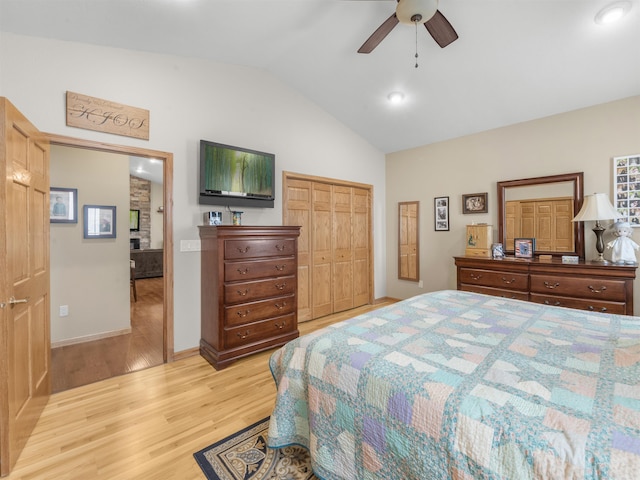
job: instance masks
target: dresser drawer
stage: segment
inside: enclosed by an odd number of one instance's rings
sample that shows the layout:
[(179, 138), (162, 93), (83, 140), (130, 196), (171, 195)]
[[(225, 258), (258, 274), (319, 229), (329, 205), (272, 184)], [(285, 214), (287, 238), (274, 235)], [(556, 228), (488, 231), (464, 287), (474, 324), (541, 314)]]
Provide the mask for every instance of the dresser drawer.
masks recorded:
[(233, 260), (236, 259), (253, 258), (294, 255), (295, 251), (295, 239), (280, 239), (240, 239), (226, 240), (224, 244), (224, 258)]
[(294, 256), (276, 259), (248, 261), (246, 262), (225, 262), (224, 269), (224, 280), (227, 282), (249, 280), (253, 279), (274, 277), (287, 276), (295, 274), (297, 269), (297, 262)]
[(460, 283), (500, 288), (526, 291), (528, 288), (528, 275), (525, 273), (516, 273), (467, 268), (459, 268), (459, 281)]
[(278, 296), (295, 293), (296, 281), (295, 275), (270, 279), (228, 284), (224, 287), (226, 304), (233, 304)]
[(256, 322), (231, 328), (225, 328), (224, 335), (224, 343), (227, 348), (232, 348), (260, 341), (293, 331), (296, 327), (295, 314), (291, 314), (275, 318)]
[(549, 275), (531, 274), (530, 279), (531, 284), (530, 288), (532, 292), (550, 295), (561, 295), (591, 299), (596, 300), (625, 301), (626, 297), (625, 282), (611, 279), (603, 279), (573, 276), (569, 277)]
[(596, 312), (619, 314), (626, 314), (626, 306), (624, 302), (605, 301), (596, 299), (583, 299), (550, 295), (544, 295), (532, 293), (530, 296), (530, 301), (541, 304), (585, 310)]
[(225, 326), (229, 326), (245, 324), (264, 319), (284, 315), (293, 312), (295, 304), (295, 295), (288, 295), (290, 296), (279, 297), (261, 301), (245, 303), (224, 308)]
[(460, 290), (471, 292), (495, 296), (504, 298), (515, 299), (525, 301), (529, 301), (529, 294), (525, 292), (514, 291), (502, 289), (488, 287), (469, 285), (461, 285)]

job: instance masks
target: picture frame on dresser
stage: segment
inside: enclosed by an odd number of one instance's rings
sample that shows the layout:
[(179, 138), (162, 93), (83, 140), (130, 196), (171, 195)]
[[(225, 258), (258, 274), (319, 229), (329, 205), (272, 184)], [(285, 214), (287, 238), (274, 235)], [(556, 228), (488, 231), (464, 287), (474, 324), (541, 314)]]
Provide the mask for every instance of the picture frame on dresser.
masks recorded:
[(514, 238), (514, 254), (516, 258), (525, 258), (529, 259), (533, 258), (535, 250), (535, 238)]
[(444, 196), (440, 197), (434, 197), (434, 231), (449, 231), (450, 227), (449, 222), (449, 196)]

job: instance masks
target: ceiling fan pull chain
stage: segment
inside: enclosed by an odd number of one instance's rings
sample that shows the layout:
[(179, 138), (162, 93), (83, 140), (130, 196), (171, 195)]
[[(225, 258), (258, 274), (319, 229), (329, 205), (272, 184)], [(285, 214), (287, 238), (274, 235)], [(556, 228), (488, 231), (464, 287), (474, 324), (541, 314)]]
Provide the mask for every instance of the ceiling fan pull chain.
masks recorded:
[(418, 56), (418, 29), (417, 24), (418, 26), (418, 21), (414, 21), (415, 29), (415, 47), (416, 51), (415, 56), (416, 59), (415, 68), (418, 68), (418, 60), (417, 62)]

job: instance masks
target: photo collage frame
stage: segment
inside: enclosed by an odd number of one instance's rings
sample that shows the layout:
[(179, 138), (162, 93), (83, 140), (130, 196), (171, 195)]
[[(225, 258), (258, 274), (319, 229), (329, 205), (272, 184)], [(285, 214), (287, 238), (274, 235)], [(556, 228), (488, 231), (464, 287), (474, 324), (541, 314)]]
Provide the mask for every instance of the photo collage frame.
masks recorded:
[(627, 221), (634, 227), (640, 227), (640, 154), (613, 158), (613, 184), (616, 209), (622, 220)]

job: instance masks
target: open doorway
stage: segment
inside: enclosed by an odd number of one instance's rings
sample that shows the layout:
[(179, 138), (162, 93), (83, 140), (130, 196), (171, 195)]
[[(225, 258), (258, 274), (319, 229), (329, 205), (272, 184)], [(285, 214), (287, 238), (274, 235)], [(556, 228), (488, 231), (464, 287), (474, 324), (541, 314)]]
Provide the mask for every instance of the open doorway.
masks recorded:
[[(77, 382), (88, 383), (173, 360), (173, 309), (172, 220), (172, 154), (130, 147), (107, 144), (51, 135), (50, 140), (54, 150), (61, 148), (68, 156), (79, 151), (88, 158), (93, 154), (100, 153), (103, 162), (122, 162), (123, 157), (129, 162), (156, 163), (161, 172), (162, 181), (151, 208), (147, 207), (146, 215), (153, 215), (155, 227), (160, 229), (153, 240), (149, 237), (149, 231), (130, 233), (128, 228), (130, 210), (128, 197), (117, 210), (122, 217), (116, 239), (85, 240), (79, 248), (92, 249), (98, 256), (106, 248), (117, 249), (119, 256), (126, 255), (127, 267), (121, 270), (119, 260), (115, 262), (118, 266), (118, 280), (102, 288), (105, 297), (113, 294), (114, 303), (103, 307), (124, 319), (123, 308), (126, 308), (126, 321), (130, 331), (109, 326), (103, 329), (105, 333), (85, 336), (67, 332), (62, 333), (72, 338), (66, 342), (57, 342), (52, 329), (52, 361), (53, 370), (67, 369), (65, 382), (60, 383), (52, 376), (54, 391), (78, 386)], [(129, 236), (144, 237), (145, 252), (151, 250), (160, 255), (161, 272), (135, 280), (137, 298), (133, 298), (134, 291), (130, 287), (128, 250), (130, 246)], [(83, 223), (83, 206), (97, 198), (103, 203), (116, 202), (97, 196), (95, 190), (85, 188), (78, 195), (78, 222)], [(82, 262), (70, 260), (64, 267), (72, 270), (74, 274), (82, 275), (81, 269), (95, 269), (97, 261), (89, 260), (85, 254)], [(66, 365), (56, 365), (58, 346), (68, 350), (69, 354), (62, 360)], [(52, 302), (52, 321), (58, 313), (58, 305)], [(71, 329), (70, 322), (66, 324), (62, 318), (61, 329)], [(53, 268), (51, 282), (53, 288), (57, 279)], [(52, 154), (52, 174), (55, 167), (55, 158)], [(76, 226), (75, 238), (82, 226)], [(89, 371), (89, 375), (83, 374), (82, 369)], [(121, 271), (127, 278), (120, 278)], [(97, 307), (94, 316), (99, 316)], [(126, 218), (124, 229), (122, 222)], [(85, 314), (84, 318), (92, 317)]]

